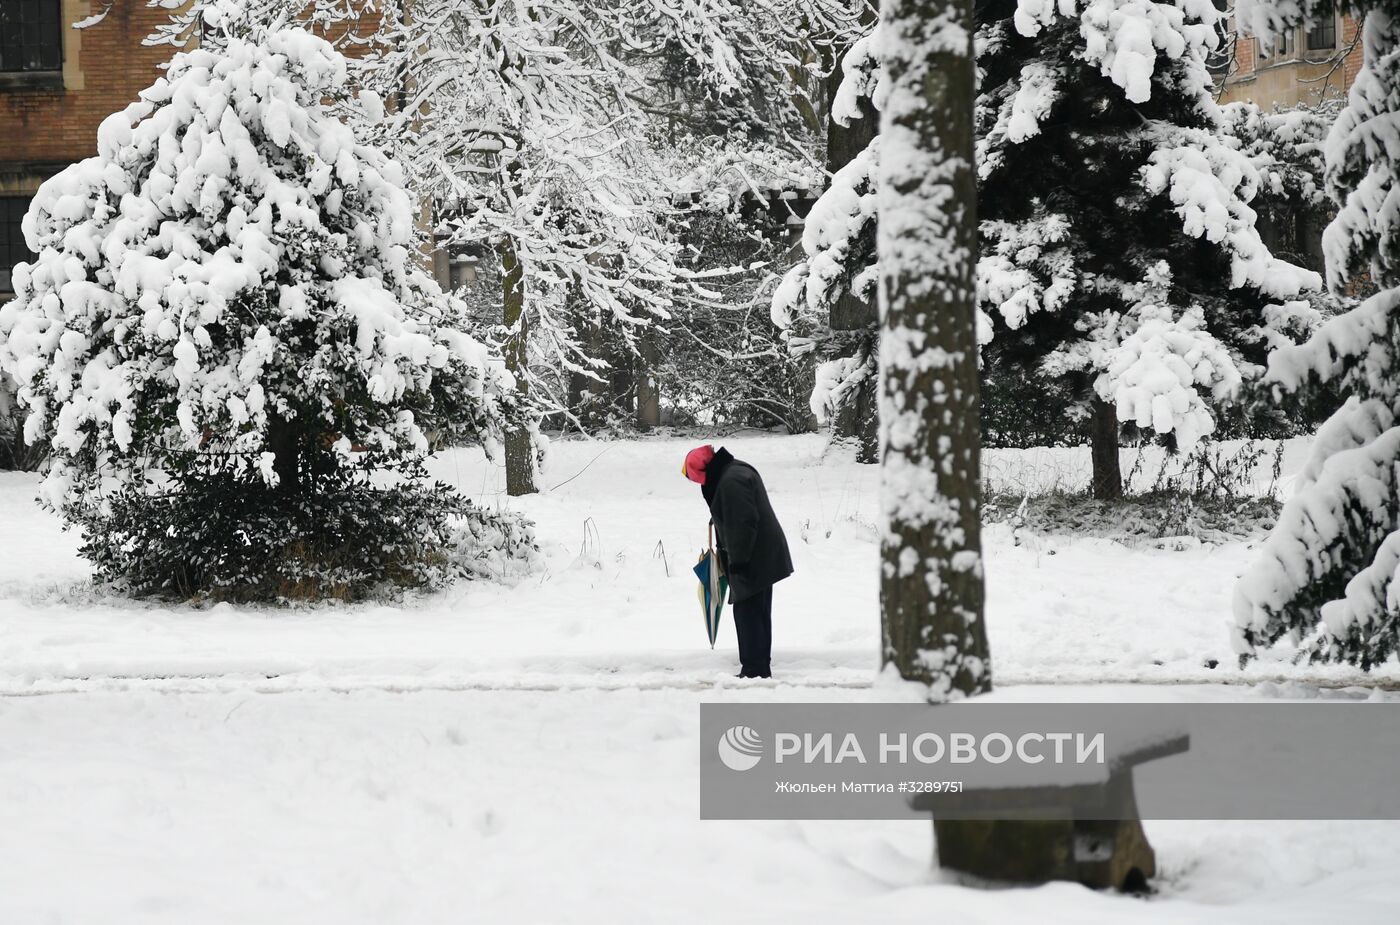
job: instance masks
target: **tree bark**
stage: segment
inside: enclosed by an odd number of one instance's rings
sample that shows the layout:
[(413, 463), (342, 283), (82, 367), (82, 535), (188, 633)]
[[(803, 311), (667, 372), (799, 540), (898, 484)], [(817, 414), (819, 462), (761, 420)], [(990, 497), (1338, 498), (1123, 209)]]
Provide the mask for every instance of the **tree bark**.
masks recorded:
[(855, 436), (857, 443), (856, 462), (862, 464), (872, 465), (879, 463), (879, 384), (877, 376), (872, 375), (861, 383), (854, 402)]
[(927, 699), (937, 701), (985, 692), (991, 689), (991, 672), (984, 618), (984, 588), (979, 519), (980, 435), (974, 275), (977, 245), (973, 134), (974, 73), (972, 3), (968, 0), (885, 0), (881, 23), (882, 65), (892, 89), (881, 128), (883, 144), (878, 186), (881, 340), (882, 505), (885, 517), (881, 588), (883, 661), (903, 678), (925, 685)]
[(848, 45), (839, 51), (824, 82), (827, 108), (827, 130), (825, 166), (828, 172), (833, 173), (845, 166), (866, 149), (877, 133), (879, 124), (879, 113), (868, 98), (860, 97), (859, 104), (861, 118), (851, 120), (848, 125), (838, 122), (833, 115), (833, 105), (843, 77), (843, 63), (849, 50)]
[[(523, 268), (518, 259), (513, 240), (507, 238), (499, 248), (503, 279), (503, 322), (510, 331), (504, 350), (506, 367), (515, 378), (517, 391), (523, 403), (528, 401), (528, 318), (524, 312)], [(535, 477), (535, 450), (529, 429), (517, 427), (507, 431), (505, 438), (507, 493), (512, 497), (538, 492)]]
[(278, 478), (278, 488), (289, 493), (297, 493), (301, 486), (301, 436), (293, 424), (275, 416), (269, 416), (267, 439), (268, 448), (274, 455), (273, 470)]
[(1114, 404), (1095, 398), (1092, 403), (1093, 416), (1091, 439), (1092, 469), (1092, 490), (1094, 498), (1104, 500), (1116, 500), (1122, 497), (1123, 491), (1119, 449), (1119, 424)]
[[(833, 105), (843, 77), (842, 64), (849, 50), (848, 45), (837, 54), (825, 81), (827, 119), (826, 170), (833, 175), (867, 148), (878, 132), (879, 114), (867, 97), (859, 100), (861, 117), (843, 125), (833, 117)], [(878, 463), (878, 384), (872, 380), (864, 383), (848, 405), (832, 418), (832, 440), (838, 443), (855, 444), (857, 463), (872, 464)], [(831, 308), (828, 323), (833, 330), (862, 330), (879, 321), (875, 307), (846, 290), (842, 292)]]
[(660, 361), (660, 354), (653, 336), (649, 334), (642, 339), (636, 363), (637, 386), (636, 423), (641, 429), (645, 430), (661, 425), (661, 400), (659, 383), (654, 372)]

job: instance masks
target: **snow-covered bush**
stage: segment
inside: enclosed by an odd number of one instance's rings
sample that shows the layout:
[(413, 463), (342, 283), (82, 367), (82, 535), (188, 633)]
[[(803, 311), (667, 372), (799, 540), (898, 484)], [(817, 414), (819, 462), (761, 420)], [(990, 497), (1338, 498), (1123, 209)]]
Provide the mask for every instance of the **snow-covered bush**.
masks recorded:
[(141, 593), (168, 597), (247, 601), (357, 600), (398, 589), (439, 587), (457, 578), (509, 578), (534, 561), (536, 549), (532, 525), (517, 517), (477, 507), (445, 485), (417, 482), (380, 487), (354, 480), (310, 493), (262, 492), (235, 478), (203, 478), (184, 482), (180, 491), (152, 492), (126, 488), (107, 497), (103, 516), (88, 520), (81, 553), (93, 562), (98, 579)]
[[(1400, 255), (1400, 213), (1395, 206), (1400, 185), (1400, 12), (1393, 3), (1360, 4), (1366, 14), (1363, 29), (1364, 64), (1326, 141), (1326, 186), (1339, 211), (1324, 236), (1328, 283), (1334, 293), (1346, 289), (1355, 277), (1365, 273), (1380, 291), (1355, 308), (1326, 322), (1306, 344), (1277, 352), (1270, 358), (1267, 380), (1281, 393), (1297, 393), (1332, 384), (1351, 397), (1319, 430), (1311, 457), (1260, 556), (1236, 587), (1234, 644), (1243, 659), (1284, 638), (1300, 643), (1314, 661), (1346, 661), (1368, 669), (1400, 651)], [(1323, 5), (1307, 0), (1265, 3), (1242, 4), (1241, 19), (1263, 36), (1305, 20)]]
[[(98, 154), (54, 176), (37, 193), (23, 227), (36, 262), (15, 270), (16, 299), (0, 308), (0, 368), (14, 378), (29, 441), (49, 440), (54, 458), (41, 498), (85, 530), (85, 550), (103, 577), (126, 580), (134, 592), (338, 594), (352, 598), (379, 581), (431, 585), (439, 574), (424, 564), (449, 555), (441, 525), (462, 506), (423, 484), (422, 460), (435, 443), (481, 442), (492, 448), (516, 411), (501, 360), (460, 330), (460, 310), (420, 268), (414, 208), (396, 163), (356, 138), (357, 114), (343, 57), (324, 41), (296, 28), (174, 56), (164, 77), (99, 129)], [(388, 471), (398, 479), (391, 490), (370, 479)], [(360, 556), (374, 542), (385, 552)]]

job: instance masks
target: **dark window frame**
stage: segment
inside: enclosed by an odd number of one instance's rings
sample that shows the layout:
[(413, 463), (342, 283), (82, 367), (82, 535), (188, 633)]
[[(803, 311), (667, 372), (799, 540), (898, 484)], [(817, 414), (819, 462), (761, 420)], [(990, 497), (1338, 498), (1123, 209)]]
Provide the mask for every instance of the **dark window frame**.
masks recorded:
[(1231, 20), (1227, 19), (1228, 0), (1212, 0), (1214, 6), (1221, 15), (1217, 21), (1215, 29), (1219, 43), (1217, 48), (1206, 56), (1207, 68), (1213, 79), (1220, 83), (1228, 80), (1233, 74), (1235, 70), (1238, 37)]
[(1338, 38), (1337, 19), (1333, 5), (1329, 3), (1324, 10), (1318, 11), (1319, 19), (1306, 30), (1305, 47), (1307, 51), (1335, 51), (1338, 46)]
[(64, 55), (63, 0), (3, 0), (0, 4), (0, 90), (8, 88), (61, 88)]
[(24, 239), (21, 224), (33, 197), (29, 195), (0, 195), (0, 293), (9, 294), (14, 291), (11, 275), (15, 265), (21, 262), (32, 263), (36, 256), (28, 249)]
[(1256, 58), (1261, 62), (1266, 62), (1270, 64), (1290, 62), (1298, 59), (1297, 36), (1295, 29), (1288, 29), (1276, 35), (1272, 44), (1266, 52), (1262, 41), (1256, 42)]

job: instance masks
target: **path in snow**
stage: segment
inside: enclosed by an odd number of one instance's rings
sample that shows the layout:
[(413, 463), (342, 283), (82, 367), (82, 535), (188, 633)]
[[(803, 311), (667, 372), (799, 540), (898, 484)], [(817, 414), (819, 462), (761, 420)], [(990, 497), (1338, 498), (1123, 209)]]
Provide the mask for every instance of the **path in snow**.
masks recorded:
[[(501, 473), (473, 452), (453, 452), (434, 461), (435, 473), (482, 502), (515, 506), (537, 520), (545, 554), (543, 571), (513, 588), (471, 583), (400, 605), (277, 610), (224, 606), (165, 608), (96, 596), (84, 586), (88, 569), (75, 555), (76, 539), (32, 503), (37, 480), (31, 476), (0, 473), (0, 693), (91, 688), (106, 679), (207, 678), (272, 687), (449, 689), (707, 686), (725, 680), (737, 669), (728, 614), (716, 650), (706, 647), (688, 566), (704, 540), (707, 515), (697, 489), (679, 475), (679, 461), (692, 441), (658, 439), (605, 444), (566, 440), (553, 446), (545, 484), (568, 483), (553, 493), (522, 499), (504, 498)], [(1295, 680), (1319, 685), (1400, 684), (1400, 671), (1390, 667), (1370, 678), (1343, 667), (1292, 666), (1287, 652), (1269, 653), (1245, 672), (1237, 671), (1226, 633), (1233, 580), (1255, 553), (1243, 543), (1174, 551), (1125, 547), (1109, 540), (1027, 535), (1017, 547), (1005, 527), (986, 530), (989, 631), (997, 680), (1006, 683), (1248, 683)], [(763, 437), (724, 441), (762, 470), (792, 546), (798, 573), (778, 587), (775, 608), (775, 668), (783, 681), (822, 686), (857, 686), (871, 679), (878, 663), (876, 468), (820, 461), (820, 437)], [(1076, 450), (990, 451), (988, 468), (1004, 486), (1076, 484), (1087, 470), (1087, 454)], [(1288, 467), (1296, 467), (1301, 451), (1290, 448)]]

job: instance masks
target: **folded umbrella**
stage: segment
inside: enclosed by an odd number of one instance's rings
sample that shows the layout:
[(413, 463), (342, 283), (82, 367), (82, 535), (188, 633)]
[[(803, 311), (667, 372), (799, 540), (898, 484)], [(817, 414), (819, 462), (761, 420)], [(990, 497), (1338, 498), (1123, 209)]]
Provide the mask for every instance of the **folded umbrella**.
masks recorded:
[(698, 563), (693, 569), (699, 581), (698, 595), (702, 610), (711, 647), (715, 646), (722, 611), (728, 592), (728, 582), (713, 548), (713, 527), (711, 523), (709, 542), (709, 547), (701, 552)]

